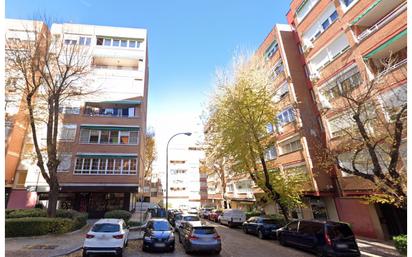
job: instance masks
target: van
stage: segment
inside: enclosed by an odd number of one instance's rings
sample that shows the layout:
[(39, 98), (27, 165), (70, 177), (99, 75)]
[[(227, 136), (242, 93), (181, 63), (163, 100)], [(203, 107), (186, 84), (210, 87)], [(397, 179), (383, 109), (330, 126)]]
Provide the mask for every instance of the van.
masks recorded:
[(246, 216), (244, 211), (237, 209), (226, 209), (228, 210), (224, 210), (222, 214), (219, 217), (219, 223), (222, 224), (228, 225), (230, 227), (238, 226), (244, 224), (242, 223), (246, 221)]
[(277, 230), (277, 236), (281, 245), (289, 245), (311, 251), (317, 254), (317, 256), (328, 256), (357, 257), (361, 255), (354, 235), (349, 225), (341, 222), (309, 220), (298, 220), (290, 223), (284, 227)]

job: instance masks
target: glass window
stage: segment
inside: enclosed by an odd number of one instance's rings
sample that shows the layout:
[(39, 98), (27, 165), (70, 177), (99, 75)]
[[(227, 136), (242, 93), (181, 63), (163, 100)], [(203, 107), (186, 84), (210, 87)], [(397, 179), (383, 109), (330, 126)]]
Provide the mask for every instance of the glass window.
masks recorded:
[(91, 172), (92, 174), (96, 174), (99, 167), (99, 159), (94, 158), (93, 160), (92, 158)]
[(91, 130), (90, 132), (89, 143), (98, 143), (99, 141), (99, 137), (100, 131), (98, 130)]
[(167, 231), (171, 230), (171, 228), (168, 222), (166, 220), (165, 222), (161, 221), (156, 221), (154, 222), (153, 223), (153, 230), (158, 231)]
[(277, 118), (278, 118), (279, 124), (280, 126), (284, 126), (283, 125), (293, 121), (295, 120), (295, 116), (294, 111), (292, 107), (290, 107), (280, 113)]
[(136, 44), (136, 48), (139, 48), (141, 43), (142, 42), (137, 41)]
[(121, 47), (127, 47), (127, 40), (121, 40)]
[(126, 159), (123, 159), (123, 172), (121, 173), (126, 174), (124, 173), (128, 174), (129, 172), (130, 164), (130, 160)]
[(131, 159), (130, 162), (130, 171), (134, 173), (137, 172), (137, 160), (135, 159)]
[(120, 131), (120, 144), (129, 144), (129, 132), (127, 131)]
[(110, 131), (110, 143), (113, 144), (118, 144), (118, 141), (119, 131)]
[(101, 224), (95, 224), (92, 229), (93, 232), (108, 232), (110, 233), (115, 232), (119, 232), (120, 230), (120, 226), (117, 224), (103, 223), (99, 223)]
[(103, 40), (105, 39), (101, 38), (98, 37), (96, 41), (96, 45), (103, 45)]
[(330, 18), (332, 22), (336, 20), (338, 18), (338, 14), (336, 10), (331, 14)]
[(291, 223), (287, 225), (287, 230), (290, 231), (297, 231), (298, 226), (298, 222), (296, 220), (295, 222), (291, 222)]
[(79, 40), (79, 44), (82, 45), (90, 45), (91, 43), (91, 38), (89, 37), (80, 37)]
[(355, 1), (353, 0), (343, 0), (343, 5), (344, 3), (345, 7), (347, 7), (353, 2)]
[(120, 173), (122, 166), (122, 160), (120, 159), (115, 159), (114, 170), (114, 174), (120, 174)]
[(63, 170), (68, 170), (70, 169), (72, 156), (71, 154), (62, 154), (59, 159), (60, 159), (60, 164), (59, 162), (58, 170), (65, 171)]
[(131, 131), (130, 133), (129, 144), (137, 144), (138, 142), (138, 133), (137, 131), (133, 132)]
[(90, 161), (92, 161), (88, 158), (85, 158), (83, 164), (82, 174), (83, 173), (89, 173), (90, 165), (91, 164)]
[(111, 46), (111, 39), (107, 38), (104, 38), (104, 46)]
[(193, 233), (195, 234), (202, 235), (209, 235), (214, 234), (216, 233), (215, 228), (211, 227), (204, 227), (200, 228), (195, 228)]
[(327, 232), (330, 238), (330, 239), (334, 240), (335, 239), (339, 240), (340, 239), (347, 239), (348, 237), (352, 237), (354, 236), (352, 231), (348, 225), (344, 224), (336, 224), (334, 225), (328, 225), (327, 228)]
[(266, 150), (265, 153), (265, 159), (268, 160), (272, 160), (276, 159), (276, 150), (274, 146), (272, 146)]
[(63, 125), (62, 129), (61, 127), (61, 132), (59, 136), (59, 140), (68, 140), (73, 141), (75, 138), (76, 133), (77, 125)]
[(107, 144), (109, 141), (109, 137), (110, 131), (106, 130), (102, 130), (100, 136), (100, 144)]
[(121, 41), (117, 39), (113, 39), (113, 43), (112, 46), (117, 47), (119, 46), (120, 42)]
[(100, 174), (104, 174), (106, 170), (106, 163), (107, 159), (100, 159), (99, 169), (98, 173)]
[(325, 20), (322, 24), (323, 29), (325, 30), (329, 27), (330, 23), (329, 19)]
[(108, 159), (107, 162), (107, 174), (111, 174), (113, 173), (114, 165), (114, 159)]
[(81, 158), (77, 158), (76, 160), (75, 173), (80, 173), (82, 169), (83, 163), (83, 159)]
[(267, 133), (271, 134), (272, 133), (274, 132), (273, 124), (270, 123), (266, 125), (266, 129)]
[(130, 42), (129, 40), (129, 47), (131, 48), (135, 48), (136, 46), (136, 41), (131, 40)]

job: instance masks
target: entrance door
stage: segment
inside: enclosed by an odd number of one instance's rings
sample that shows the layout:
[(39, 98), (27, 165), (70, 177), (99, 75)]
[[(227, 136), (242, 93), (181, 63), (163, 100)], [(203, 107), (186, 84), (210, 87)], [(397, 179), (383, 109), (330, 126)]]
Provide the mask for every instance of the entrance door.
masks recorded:
[(402, 234), (407, 234), (407, 212), (405, 209), (397, 208), (391, 205), (385, 204), (379, 204), (376, 209), (381, 223), (384, 228), (385, 237), (390, 239), (394, 236)]

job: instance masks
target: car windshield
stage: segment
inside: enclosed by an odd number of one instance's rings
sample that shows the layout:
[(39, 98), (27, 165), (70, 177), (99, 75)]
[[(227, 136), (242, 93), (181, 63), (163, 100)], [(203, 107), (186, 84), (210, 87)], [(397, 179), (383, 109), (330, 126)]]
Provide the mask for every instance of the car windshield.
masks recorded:
[(336, 224), (328, 226), (327, 230), (328, 236), (332, 239), (342, 239), (349, 238), (353, 237), (353, 233), (349, 226), (345, 224)]
[(262, 222), (264, 224), (277, 224), (276, 220), (268, 219), (263, 219)]
[(100, 224), (95, 224), (92, 229), (93, 232), (118, 232), (120, 230), (120, 226), (118, 224), (102, 223), (98, 223)]
[(194, 234), (203, 235), (215, 234), (215, 228), (211, 227), (202, 227), (200, 228), (194, 228), (194, 232), (193, 232)]
[(168, 222), (167, 222), (157, 221), (159, 222), (154, 222), (153, 225), (153, 230), (158, 231), (168, 231), (170, 230), (170, 226)]
[(186, 216), (182, 219), (185, 221), (199, 221), (199, 217), (195, 216)]
[(181, 220), (182, 219), (182, 215), (179, 214), (175, 216), (175, 220)]

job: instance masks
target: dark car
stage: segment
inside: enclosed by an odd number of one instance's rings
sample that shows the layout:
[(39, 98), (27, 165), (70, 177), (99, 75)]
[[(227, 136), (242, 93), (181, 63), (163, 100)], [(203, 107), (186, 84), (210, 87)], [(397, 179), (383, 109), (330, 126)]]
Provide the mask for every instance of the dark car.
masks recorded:
[(208, 219), (212, 221), (217, 222), (219, 217), (222, 213), (224, 211), (220, 210), (212, 210), (212, 212), (210, 212)]
[(221, 239), (216, 230), (215, 227), (202, 224), (200, 221), (190, 221), (183, 224), (182, 228), (179, 232), (179, 241), (181, 242), (186, 253), (197, 252), (209, 252), (219, 254), (221, 250)]
[(147, 225), (144, 232), (142, 250), (144, 251), (151, 250), (170, 251), (174, 251), (175, 247), (175, 241), (174, 230), (166, 219), (152, 219), (147, 222)]
[(330, 221), (321, 221), (297, 220), (299, 221), (294, 221), (288, 224), (284, 227), (277, 230), (278, 241), (283, 245), (290, 245), (314, 252), (319, 256), (329, 256), (344, 257), (360, 256), (360, 252), (357, 245), (354, 235), (349, 225), (345, 223)]
[(168, 220), (173, 227), (175, 227), (176, 216), (180, 214), (181, 214), (183, 213), (178, 210), (169, 210), (168, 213)]
[(277, 220), (265, 217), (252, 217), (242, 224), (242, 228), (245, 233), (249, 233), (253, 234), (258, 235), (259, 238), (262, 239), (270, 237), (276, 237), (276, 229), (279, 229), (282, 225)]

